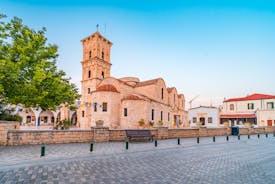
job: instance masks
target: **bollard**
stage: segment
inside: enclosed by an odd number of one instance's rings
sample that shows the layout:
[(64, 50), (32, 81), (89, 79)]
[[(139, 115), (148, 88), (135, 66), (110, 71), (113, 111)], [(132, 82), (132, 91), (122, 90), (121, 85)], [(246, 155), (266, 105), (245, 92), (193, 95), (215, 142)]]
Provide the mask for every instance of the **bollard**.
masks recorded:
[(155, 142), (155, 147), (157, 147), (157, 143), (158, 144), (156, 139)]
[(250, 139), (250, 135), (248, 133), (248, 139)]
[(90, 152), (93, 152), (93, 142), (90, 142)]
[(178, 145), (180, 145), (180, 138), (178, 138), (177, 141)]
[(268, 135), (266, 132), (266, 137), (267, 139)]
[(229, 140), (229, 136), (227, 134), (226, 139), (228, 142)]
[(197, 138), (197, 142), (199, 145), (200, 141), (200, 138), (198, 136)]
[(257, 138), (260, 138), (260, 134), (256, 135), (259, 137)]
[(125, 147), (126, 145), (126, 150), (128, 150), (129, 146), (129, 142), (127, 138), (126, 140), (126, 144)]
[(240, 135), (238, 135), (238, 140), (240, 140)]
[(215, 142), (215, 136), (213, 136), (213, 142)]
[(45, 156), (45, 145), (44, 142), (41, 146), (41, 157)]

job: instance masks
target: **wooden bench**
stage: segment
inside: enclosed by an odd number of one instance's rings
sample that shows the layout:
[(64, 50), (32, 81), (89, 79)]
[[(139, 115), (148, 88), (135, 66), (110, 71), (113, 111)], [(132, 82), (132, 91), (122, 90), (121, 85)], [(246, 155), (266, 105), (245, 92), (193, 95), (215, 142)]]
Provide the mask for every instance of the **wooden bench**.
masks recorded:
[(150, 131), (151, 130), (126, 130), (126, 135), (130, 142), (133, 139), (139, 139), (144, 140), (146, 138), (149, 140), (153, 141), (154, 134), (153, 136)]

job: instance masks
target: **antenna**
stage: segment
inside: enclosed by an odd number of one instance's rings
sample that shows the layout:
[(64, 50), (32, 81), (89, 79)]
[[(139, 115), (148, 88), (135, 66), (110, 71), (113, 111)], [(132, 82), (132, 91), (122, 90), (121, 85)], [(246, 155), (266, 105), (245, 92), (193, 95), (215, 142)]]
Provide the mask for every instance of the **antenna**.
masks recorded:
[(104, 27), (104, 33), (106, 36), (106, 30), (107, 26), (105, 22)]
[(190, 109), (192, 108), (192, 103), (195, 99), (199, 97), (199, 95), (197, 95), (189, 101)]
[(96, 26), (97, 32), (99, 28), (99, 24), (97, 24)]

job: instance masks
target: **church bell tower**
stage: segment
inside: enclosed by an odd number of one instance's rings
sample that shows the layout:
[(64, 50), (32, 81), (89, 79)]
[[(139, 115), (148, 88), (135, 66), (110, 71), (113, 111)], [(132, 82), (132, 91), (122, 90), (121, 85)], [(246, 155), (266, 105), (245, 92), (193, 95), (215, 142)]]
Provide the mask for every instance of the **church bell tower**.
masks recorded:
[(81, 40), (83, 47), (83, 59), (81, 63), (82, 65), (82, 98), (85, 102), (89, 100), (89, 95), (92, 91), (96, 90), (97, 85), (101, 82), (100, 81), (107, 77), (110, 77), (110, 71), (111, 67), (110, 58), (110, 51), (112, 44), (112, 42), (111, 42), (105, 38), (97, 31), (95, 33)]

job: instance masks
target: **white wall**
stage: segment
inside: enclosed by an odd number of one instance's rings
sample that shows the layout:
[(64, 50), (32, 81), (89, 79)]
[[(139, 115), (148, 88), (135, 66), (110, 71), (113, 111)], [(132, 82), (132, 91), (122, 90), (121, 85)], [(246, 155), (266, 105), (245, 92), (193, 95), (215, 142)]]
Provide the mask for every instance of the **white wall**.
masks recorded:
[[(192, 127), (196, 126), (196, 123), (193, 123), (193, 118), (196, 117), (198, 122), (200, 117), (200, 114), (206, 114), (205, 122), (205, 126), (208, 127), (215, 127), (219, 126), (219, 110), (217, 108), (203, 107), (197, 107), (199, 108), (194, 108), (189, 110), (188, 113), (188, 121), (190, 122), (190, 126)], [(212, 123), (208, 123), (208, 117), (212, 117)]]

